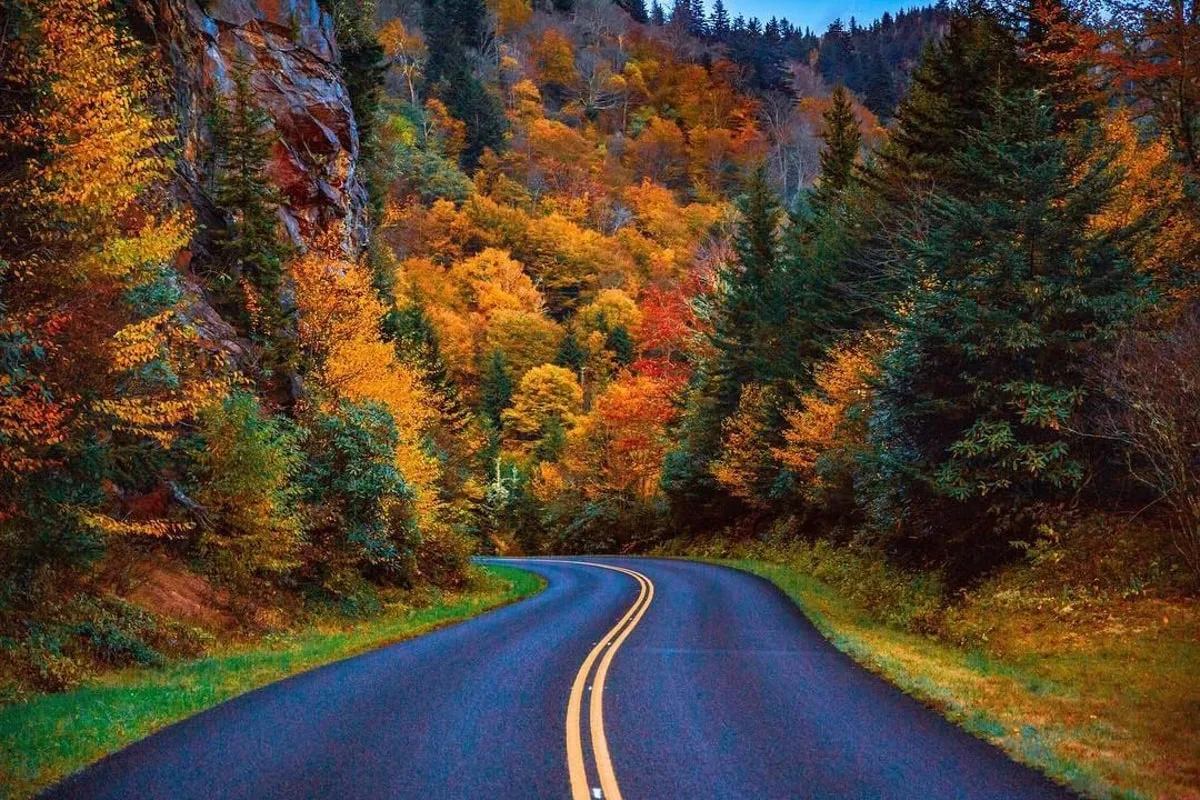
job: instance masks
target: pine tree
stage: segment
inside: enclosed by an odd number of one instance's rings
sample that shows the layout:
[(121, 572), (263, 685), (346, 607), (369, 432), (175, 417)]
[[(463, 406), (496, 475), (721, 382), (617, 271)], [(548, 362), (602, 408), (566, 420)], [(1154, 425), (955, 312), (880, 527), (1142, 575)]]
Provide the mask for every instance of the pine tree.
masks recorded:
[(645, 0), (623, 0), (622, 6), (636, 22), (646, 24), (649, 20)]
[(576, 332), (572, 330), (564, 337), (554, 363), (558, 365), (572, 370), (577, 376), (581, 375), (587, 357), (586, 353), (579, 343)]
[(498, 350), (493, 350), (486, 363), (480, 384), (480, 409), (483, 416), (492, 426), (494, 431), (500, 431), (503, 412), (511, 406), (514, 392), (514, 385), (503, 352)]
[(416, 370), (425, 382), (442, 400), (443, 417), (457, 425), (461, 414), (461, 404), (457, 385), (450, 375), (442, 355), (439, 341), (431, 320), (420, 303), (413, 302), (390, 313), (385, 320), (385, 332), (393, 339), (398, 359)]
[(978, 130), (990, 113), (994, 92), (1017, 88), (1036, 88), (1035, 72), (1021, 60), (1015, 35), (990, 11), (978, 8), (952, 16), (948, 33), (939, 43), (928, 45), (912, 78), (910, 90), (898, 112), (899, 124), (878, 155), (879, 168), (872, 176), (872, 182), (890, 202), (901, 205), (933, 184), (944, 187), (955, 185), (960, 162), (952, 157), (963, 146), (963, 131)]
[(739, 206), (741, 217), (733, 243), (737, 262), (723, 270), (723, 289), (714, 323), (713, 342), (719, 354), (714, 374), (719, 380), (719, 405), (731, 412), (742, 386), (773, 374), (777, 365), (773, 360), (783, 344), (779, 341), (781, 323), (787, 315), (782, 306), (786, 301), (777, 291), (778, 228), (782, 213), (774, 192), (768, 182), (765, 167), (760, 166), (751, 175)]
[(886, 121), (894, 114), (896, 102), (896, 93), (892, 73), (886, 62), (877, 43), (868, 53), (864, 67), (865, 103), (882, 121)]
[[(1094, 231), (1089, 222), (1110, 200), (1119, 177), (1104, 154), (1090, 150), (1088, 136), (1062, 136), (1046, 93), (1023, 90), (992, 96), (991, 110), (976, 133), (966, 133), (964, 149), (955, 157), (956, 185), (936, 192), (926, 204), (924, 220), (908, 236), (905, 259), (911, 293), (892, 319), (898, 338), (885, 359), (872, 436), (894, 479), (893, 503), (909, 505), (920, 491), (961, 501), (955, 508), (938, 507), (945, 524), (928, 523), (926, 533), (951, 536), (965, 517), (976, 527), (988, 508), (1003, 508), (1012, 515), (1033, 501), (1059, 496), (1083, 481), (1084, 465), (1070, 431), (1086, 398), (1086, 367), (1096, 348), (1111, 340), (1141, 305), (1145, 282), (1127, 258), (1139, 225), (1114, 235)], [(917, 505), (936, 506), (936, 497)]]
[(711, 35), (719, 41), (723, 41), (728, 35), (730, 31), (730, 22), (727, 10), (722, 0), (715, 0), (709, 21), (708, 26)]
[(467, 142), (460, 156), (461, 167), (471, 172), (487, 149), (498, 151), (502, 147), (507, 126), (500, 101), (489, 93), (473, 69), (466, 49), (480, 46), (485, 32), (486, 7), (482, 0), (428, 0), (425, 7), (424, 21), (429, 53), (424, 72), (425, 81), (433, 86), (453, 116), (466, 124)]
[(467, 135), (466, 145), (460, 156), (460, 162), (465, 171), (473, 171), (486, 150), (500, 151), (503, 146), (507, 124), (500, 101), (486, 89), (482, 83), (463, 62), (438, 87), (452, 114), (466, 125)]
[(690, 0), (674, 0), (670, 16), (670, 23), (686, 31), (691, 31), (691, 9)]
[(694, 35), (702, 38), (707, 34), (706, 25), (706, 20), (703, 0), (690, 0), (689, 15), (689, 31)]
[(666, 22), (666, 18), (664, 10), (658, 0), (653, 0), (650, 11), (650, 23), (657, 26), (663, 26)]
[(633, 362), (636, 354), (634, 341), (627, 328), (622, 325), (616, 325), (609, 330), (606, 337), (605, 347), (612, 352), (617, 363), (622, 366), (627, 366)]
[[(276, 208), (282, 199), (265, 172), (272, 141), (265, 132), (270, 118), (257, 104), (247, 68), (239, 65), (232, 74), (233, 90), (228, 100), (218, 102), (213, 114), (212, 125), (216, 159), (215, 203), (228, 216), (225, 228), (214, 236), (216, 259), (221, 272), (217, 290), (237, 311), (236, 315), (249, 330), (271, 343), (281, 344), (284, 320), (280, 297), (282, 264), (287, 252), (278, 231)], [(279, 361), (286, 362), (291, 356), (279, 351)]]
[(861, 144), (861, 134), (858, 120), (854, 112), (849, 94), (843, 85), (838, 85), (833, 92), (831, 105), (822, 115), (824, 125), (821, 134), (824, 145), (820, 155), (820, 175), (816, 195), (817, 205), (827, 207), (835, 202), (851, 181), (855, 164)]

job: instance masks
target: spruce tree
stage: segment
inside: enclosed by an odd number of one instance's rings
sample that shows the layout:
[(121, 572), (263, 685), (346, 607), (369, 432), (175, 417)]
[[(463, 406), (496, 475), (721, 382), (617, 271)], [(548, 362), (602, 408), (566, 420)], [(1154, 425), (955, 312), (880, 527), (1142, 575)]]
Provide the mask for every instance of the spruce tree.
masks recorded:
[(861, 134), (858, 120), (854, 112), (849, 94), (843, 85), (839, 85), (833, 90), (831, 106), (822, 114), (823, 124), (821, 135), (824, 145), (820, 155), (820, 174), (816, 194), (818, 205), (828, 206), (834, 203), (850, 182), (861, 143)]
[(689, 17), (689, 30), (693, 35), (703, 38), (707, 32), (703, 0), (690, 0)]
[(730, 22), (727, 10), (722, 0), (715, 0), (709, 22), (708, 27), (712, 36), (719, 41), (723, 41), (728, 35), (730, 31)]
[(965, 146), (955, 158), (956, 185), (939, 190), (926, 203), (922, 222), (912, 225), (903, 253), (910, 291), (891, 319), (898, 338), (884, 361), (872, 436), (895, 480), (888, 491), (894, 508), (910, 506), (918, 493), (933, 493), (917, 507), (934, 507), (941, 495), (961, 502), (957, 507), (938, 506), (940, 522), (927, 523), (923, 530), (941, 537), (961, 534), (999, 507), (1012, 517), (1031, 502), (1060, 497), (1083, 481), (1085, 468), (1071, 431), (1086, 400), (1088, 360), (1128, 322), (1143, 301), (1144, 281), (1127, 257), (1139, 226), (1115, 235), (1095, 231), (1090, 221), (1108, 204), (1119, 177), (1104, 154), (1091, 148), (1089, 135), (1060, 135), (1052, 106), (1043, 91), (992, 93), (991, 110), (977, 132), (964, 132)]
[(442, 355), (439, 341), (431, 320), (420, 303), (413, 302), (388, 314), (385, 320), (385, 332), (392, 338), (398, 358), (418, 372), (426, 384), (439, 399), (442, 420), (455, 430), (465, 428), (466, 421), (457, 384), (451, 376)]
[(649, 20), (645, 0), (623, 0), (622, 6), (636, 22), (646, 24)]
[(582, 375), (582, 371), (587, 355), (579, 342), (575, 330), (570, 330), (564, 338), (560, 347), (554, 363), (571, 370), (578, 376)]
[(501, 429), (503, 411), (511, 406), (514, 388), (513, 381), (508, 368), (506, 359), (502, 351), (497, 349), (492, 351), (486, 362), (480, 381), (480, 408), (482, 414), (496, 432)]
[[(232, 72), (233, 90), (228, 100), (217, 103), (212, 120), (216, 173), (215, 204), (226, 214), (226, 226), (214, 235), (214, 247), (219, 273), (217, 291), (245, 329), (261, 338), (269, 345), (281, 345), (284, 321), (280, 297), (282, 264), (287, 252), (279, 233), (276, 210), (282, 199), (265, 172), (272, 141), (267, 134), (269, 117), (256, 103), (248, 69), (241, 65)], [(279, 351), (280, 360), (286, 362), (291, 356)]]
[(864, 67), (864, 104), (873, 111), (883, 123), (894, 114), (897, 97), (891, 69), (888, 66), (877, 43), (868, 53)]
[(664, 10), (659, 0), (653, 0), (650, 11), (650, 23), (657, 26), (663, 26), (666, 22), (666, 18)]
[(898, 207), (932, 186), (951, 187), (958, 181), (959, 161), (952, 156), (964, 145), (963, 131), (978, 130), (991, 112), (994, 91), (1038, 87), (1034, 70), (1020, 58), (1016, 37), (991, 10), (976, 8), (952, 15), (948, 34), (939, 43), (928, 45), (912, 77), (910, 89), (898, 112), (898, 125), (878, 155), (878, 167), (872, 174), (872, 182), (887, 201)]
[(633, 362), (636, 354), (634, 341), (627, 328), (622, 325), (616, 325), (609, 330), (606, 337), (605, 347), (612, 352), (618, 365), (627, 366)]
[(713, 356), (697, 370), (689, 395), (688, 409), (678, 434), (679, 446), (664, 460), (663, 485), (675, 505), (693, 519), (699, 514), (720, 514), (719, 509), (734, 502), (718, 484), (709, 467), (722, 455), (722, 425), (737, 409), (743, 386), (755, 381), (769, 382), (776, 373), (775, 355), (781, 352), (782, 323), (786, 316), (783, 298), (777, 286), (778, 228), (782, 213), (776, 197), (767, 180), (765, 168), (761, 166), (750, 175), (738, 207), (741, 214), (734, 241), (736, 262), (725, 266), (720, 273), (722, 288), (711, 311)]
[(485, 30), (486, 7), (481, 0), (428, 0), (425, 7), (424, 20), (429, 53), (424, 72), (425, 83), (432, 85), (453, 116), (465, 124), (467, 136), (466, 146), (460, 156), (460, 164), (466, 171), (473, 171), (486, 149), (501, 150), (507, 125), (500, 101), (489, 92), (473, 70), (467, 49), (480, 45)]

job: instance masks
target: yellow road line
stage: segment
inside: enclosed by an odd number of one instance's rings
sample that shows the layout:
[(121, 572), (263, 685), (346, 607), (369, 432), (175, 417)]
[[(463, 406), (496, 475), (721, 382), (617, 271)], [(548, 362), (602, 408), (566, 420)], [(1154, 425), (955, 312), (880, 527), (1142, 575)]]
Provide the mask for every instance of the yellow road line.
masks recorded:
[(591, 650), (578, 671), (569, 696), (566, 719), (567, 758), (572, 800), (593, 800), (589, 791), (582, 739), (582, 703), (588, 676), (593, 665), (603, 653), (593, 684), (589, 719), (594, 757), (604, 800), (621, 800), (621, 794), (611, 760), (603, 727), (602, 699), (605, 679), (616, 652), (644, 615), (654, 595), (654, 586), (648, 577), (638, 572), (621, 567), (592, 562), (545, 559), (550, 563), (565, 563), (602, 568), (622, 573), (634, 578), (640, 584), (638, 597), (618, 623), (611, 628)]
[(608, 670), (616, 652), (640, 621), (654, 597), (654, 585), (645, 575), (629, 570), (623, 570), (643, 583), (643, 589), (646, 593), (646, 599), (629, 624), (608, 649), (601, 661), (595, 676), (590, 706), (590, 726), (593, 748), (603, 796), (607, 800), (623, 800), (613, 769), (603, 725), (603, 693)]

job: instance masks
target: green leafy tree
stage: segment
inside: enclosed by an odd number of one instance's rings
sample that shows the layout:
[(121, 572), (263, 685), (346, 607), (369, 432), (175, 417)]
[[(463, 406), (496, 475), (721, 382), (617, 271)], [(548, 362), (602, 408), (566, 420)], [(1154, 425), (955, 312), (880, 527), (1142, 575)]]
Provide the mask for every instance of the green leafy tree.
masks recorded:
[(282, 572), (297, 565), (303, 533), (296, 507), (297, 501), (294, 481), (300, 461), (297, 435), (288, 422), (264, 414), (255, 395), (240, 391), (204, 410), (199, 417), (199, 439), (194, 454), (197, 489), (194, 494), (209, 523), (199, 542), (224, 574), (242, 581), (256, 574)]
[(314, 552), (307, 563), (315, 581), (336, 592), (339, 586), (347, 584), (347, 572), (388, 582), (408, 583), (414, 571), (413, 559), (419, 538), (411, 506), (414, 492), (394, 464), (399, 435), (394, 420), (385, 407), (372, 403), (355, 403), (343, 400), (332, 411), (316, 413), (307, 423), (306, 458), (299, 475)]

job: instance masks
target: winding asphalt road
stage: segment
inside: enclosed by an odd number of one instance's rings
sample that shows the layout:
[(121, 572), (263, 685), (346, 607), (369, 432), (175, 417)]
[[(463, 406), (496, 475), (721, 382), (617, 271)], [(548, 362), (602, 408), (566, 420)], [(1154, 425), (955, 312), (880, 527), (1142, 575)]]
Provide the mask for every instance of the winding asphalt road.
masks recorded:
[(1036, 800), (1071, 796), (856, 666), (824, 641), (788, 599), (765, 581), (730, 569), (693, 562), (589, 557), (578, 561), (525, 560), (515, 563), (550, 580), (542, 594), (458, 625), (305, 673), (241, 696), (166, 729), (76, 774), (44, 795), (53, 798), (248, 798), (571, 798), (575, 800), (670, 800), (677, 798), (984, 798)]

